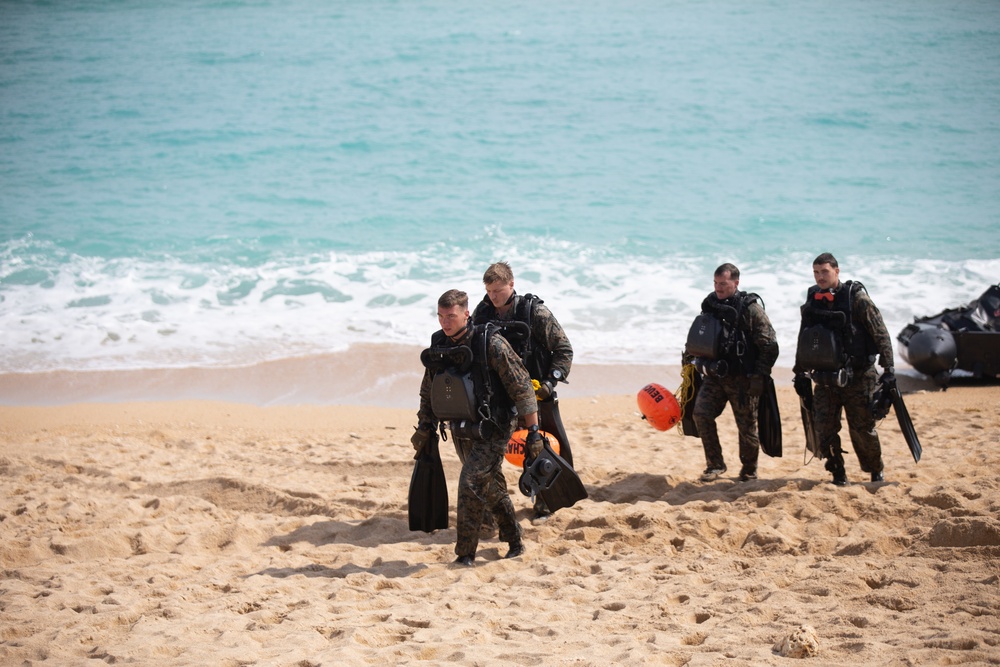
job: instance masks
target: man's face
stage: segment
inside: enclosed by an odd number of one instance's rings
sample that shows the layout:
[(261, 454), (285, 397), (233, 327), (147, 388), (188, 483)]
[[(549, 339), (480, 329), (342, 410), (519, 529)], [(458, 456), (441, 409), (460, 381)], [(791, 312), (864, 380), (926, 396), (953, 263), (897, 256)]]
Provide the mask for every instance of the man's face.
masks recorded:
[(814, 278), (817, 286), (824, 290), (834, 288), (839, 285), (839, 267), (835, 268), (826, 262), (825, 264), (813, 264), (813, 270)]
[(722, 274), (714, 277), (714, 291), (717, 298), (721, 300), (727, 299), (735, 294), (738, 288), (739, 280), (732, 279), (730, 272), (727, 271)]
[(501, 281), (497, 281), (486, 285), (486, 289), (487, 295), (494, 307), (498, 309), (502, 308), (510, 298), (513, 293), (514, 285), (513, 281), (506, 283)]
[(441, 328), (447, 336), (452, 337), (461, 332), (465, 327), (470, 316), (468, 309), (458, 305), (447, 307), (438, 306), (438, 318)]

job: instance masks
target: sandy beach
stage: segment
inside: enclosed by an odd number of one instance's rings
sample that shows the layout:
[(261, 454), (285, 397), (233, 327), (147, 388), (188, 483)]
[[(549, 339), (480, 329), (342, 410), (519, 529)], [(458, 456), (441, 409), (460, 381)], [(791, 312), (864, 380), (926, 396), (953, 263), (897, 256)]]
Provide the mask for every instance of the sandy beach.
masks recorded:
[(887, 482), (868, 484), (852, 453), (847, 460), (849, 487), (833, 487), (819, 460), (805, 464), (797, 400), (788, 382), (779, 383), (785, 454), (780, 460), (761, 456), (759, 481), (737, 482), (736, 430), (728, 408), (719, 421), (730, 474), (711, 484), (696, 481), (705, 463), (698, 439), (652, 429), (638, 415), (634, 392), (650, 379), (675, 388), (677, 378), (643, 375), (633, 390), (564, 397), (563, 415), (590, 498), (536, 526), (530, 522), (530, 502), (516, 491), (517, 470), (506, 467), (528, 552), (518, 560), (501, 560), (507, 545), (484, 538), (474, 569), (452, 566), (458, 461), (449, 443), (441, 443), (452, 501), (451, 528), (429, 534), (408, 531), (406, 502), (413, 453), (408, 441), (416, 407), (363, 405), (259, 405), (223, 401), (95, 402), (0, 407), (0, 562), (0, 663), (7, 665), (364, 665), (452, 663), (470, 665), (788, 665), (777, 646), (805, 623), (814, 630), (814, 665), (986, 665), (1000, 662), (1000, 386), (966, 386), (907, 394), (906, 400), (924, 447), (923, 459), (915, 465), (892, 415), (880, 425)]

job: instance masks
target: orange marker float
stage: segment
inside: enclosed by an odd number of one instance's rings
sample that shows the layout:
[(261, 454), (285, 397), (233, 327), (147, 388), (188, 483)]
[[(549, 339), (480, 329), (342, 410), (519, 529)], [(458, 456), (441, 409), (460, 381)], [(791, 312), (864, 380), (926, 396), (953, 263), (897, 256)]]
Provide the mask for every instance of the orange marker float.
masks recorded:
[(662, 431), (667, 431), (678, 423), (682, 417), (681, 409), (674, 395), (661, 385), (654, 383), (649, 383), (638, 392), (637, 401), (639, 409), (646, 421), (656, 429)]
[[(522, 429), (514, 432), (511, 437), (507, 445), (505, 456), (506, 461), (518, 468), (522, 468), (524, 460), (524, 446), (528, 433), (527, 429)], [(539, 432), (543, 439), (547, 439), (551, 448), (556, 454), (560, 454), (560, 447), (558, 439), (553, 435), (547, 432), (541, 431)]]

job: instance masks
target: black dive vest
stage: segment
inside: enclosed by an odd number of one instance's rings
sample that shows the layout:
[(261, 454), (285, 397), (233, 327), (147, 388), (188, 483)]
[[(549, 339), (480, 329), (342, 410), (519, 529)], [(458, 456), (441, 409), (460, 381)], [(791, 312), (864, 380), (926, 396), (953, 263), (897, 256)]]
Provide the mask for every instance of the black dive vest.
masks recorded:
[(542, 381), (548, 377), (551, 369), (551, 352), (544, 346), (533, 340), (531, 334), (535, 305), (544, 303), (540, 298), (529, 293), (523, 296), (515, 295), (516, 302), (511, 320), (502, 320), (497, 318), (497, 311), (487, 295), (477, 307), (473, 315), (473, 323), (479, 325), (492, 322), (522, 360), (531, 378)]
[(855, 281), (846, 281), (835, 294), (832, 301), (815, 297), (822, 290), (816, 285), (808, 290), (806, 301), (801, 308), (802, 321), (796, 352), (796, 366), (808, 371), (838, 371), (845, 368), (864, 369), (872, 365), (878, 350), (876, 342), (866, 329), (853, 321), (852, 308), (854, 297), (865, 286)]
[(500, 376), (488, 366), (487, 347), (491, 336), (499, 332), (491, 324), (482, 326), (474, 326), (467, 343), (454, 344), (442, 330), (432, 335), (431, 347), (421, 352), (421, 361), (432, 373), (430, 396), (432, 410), (437, 420), (452, 422), (452, 432), (465, 437), (489, 438), (494, 433), (505, 428), (513, 412), (513, 404), (503, 387)]
[(702, 311), (695, 319), (689, 331), (686, 344), (686, 352), (696, 359), (696, 366), (708, 375), (723, 377), (734, 372), (746, 375), (754, 372), (758, 351), (749, 337), (748, 308), (754, 301), (761, 301), (759, 295), (752, 293), (738, 292), (732, 297), (720, 302), (714, 295), (709, 295), (702, 303)]

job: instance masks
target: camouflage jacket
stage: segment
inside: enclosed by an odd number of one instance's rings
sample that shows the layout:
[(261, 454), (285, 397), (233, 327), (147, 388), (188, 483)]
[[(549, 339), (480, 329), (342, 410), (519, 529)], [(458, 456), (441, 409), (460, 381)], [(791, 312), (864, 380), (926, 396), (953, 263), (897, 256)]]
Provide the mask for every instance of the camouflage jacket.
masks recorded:
[(775, 331), (762, 305), (759, 300), (752, 303), (747, 309), (750, 331), (750, 339), (758, 351), (754, 373), (762, 375), (769, 375), (779, 353), (779, 349)]
[(884, 368), (894, 367), (894, 357), (891, 337), (885, 325), (881, 314), (869, 295), (866, 289), (859, 289), (854, 296), (851, 310), (854, 321), (864, 328), (872, 338), (878, 351), (880, 365)]

